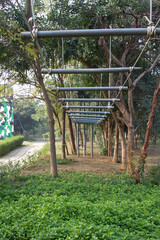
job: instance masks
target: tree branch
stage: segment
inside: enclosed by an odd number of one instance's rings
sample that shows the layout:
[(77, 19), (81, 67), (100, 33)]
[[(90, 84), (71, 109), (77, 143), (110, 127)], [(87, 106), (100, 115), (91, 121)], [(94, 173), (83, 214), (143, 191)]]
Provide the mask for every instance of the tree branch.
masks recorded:
[(142, 73), (133, 83), (133, 90), (134, 90), (137, 84), (147, 73), (151, 72), (156, 65), (158, 61), (160, 58), (160, 54), (159, 54), (150, 68)]

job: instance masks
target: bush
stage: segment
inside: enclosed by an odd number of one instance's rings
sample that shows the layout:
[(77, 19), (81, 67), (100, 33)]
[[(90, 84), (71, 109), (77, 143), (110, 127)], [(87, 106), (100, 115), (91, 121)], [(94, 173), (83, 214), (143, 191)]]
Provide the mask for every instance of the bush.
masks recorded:
[(75, 160), (70, 158), (67, 158), (63, 159), (59, 157), (57, 157), (56, 161), (57, 159), (57, 164), (69, 164), (75, 162)]
[(152, 167), (152, 168), (148, 170), (148, 172), (147, 176), (149, 180), (150, 180), (152, 184), (159, 185), (160, 185), (160, 164), (156, 164), (158, 165)]
[(15, 136), (10, 138), (8, 138), (4, 140), (0, 141), (0, 157), (3, 156), (13, 150), (17, 147), (21, 146), (24, 140), (24, 137), (20, 135), (19, 136)]

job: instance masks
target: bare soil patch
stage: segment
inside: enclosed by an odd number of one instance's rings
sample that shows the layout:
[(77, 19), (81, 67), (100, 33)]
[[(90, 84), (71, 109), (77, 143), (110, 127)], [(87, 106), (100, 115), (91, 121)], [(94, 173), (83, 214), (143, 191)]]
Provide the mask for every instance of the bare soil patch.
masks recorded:
[[(115, 173), (121, 173), (125, 172), (125, 169), (123, 168), (121, 162), (116, 164), (112, 162), (112, 159), (113, 158), (101, 155), (97, 152), (96, 146), (95, 149), (94, 157), (92, 159), (89, 153), (89, 148), (88, 150), (88, 154), (84, 157), (82, 151), (80, 158), (75, 155), (69, 155), (68, 157), (73, 159), (75, 160), (73, 163), (69, 164), (64, 164), (62, 165), (58, 164), (58, 171), (61, 172), (69, 171), (70, 172), (84, 172), (96, 174)], [(148, 156), (146, 160), (146, 169), (147, 169), (158, 163), (160, 163), (160, 146), (155, 146), (157, 147), (150, 147), (148, 150)], [(50, 164), (45, 162), (43, 163), (39, 164), (38, 164), (24, 170), (23, 174), (34, 173), (41, 173), (50, 172)]]

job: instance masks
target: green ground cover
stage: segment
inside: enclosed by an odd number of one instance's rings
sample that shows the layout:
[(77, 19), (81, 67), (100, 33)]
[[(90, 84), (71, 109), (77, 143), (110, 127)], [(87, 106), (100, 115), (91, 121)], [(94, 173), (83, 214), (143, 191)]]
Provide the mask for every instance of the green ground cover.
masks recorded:
[(65, 240), (74, 239), (83, 239), (94, 240), (98, 239), (113, 240), (119, 239), (134, 240), (153, 240), (160, 239), (160, 186), (151, 184), (139, 185), (135, 185), (133, 181), (126, 175), (114, 176), (106, 176), (102, 177), (98, 176), (76, 173), (63, 173), (57, 178), (53, 178), (49, 175), (28, 175), (19, 177), (17, 181), (3, 182), (0, 183), (0, 239), (20, 239), (44, 240), (53, 239)]

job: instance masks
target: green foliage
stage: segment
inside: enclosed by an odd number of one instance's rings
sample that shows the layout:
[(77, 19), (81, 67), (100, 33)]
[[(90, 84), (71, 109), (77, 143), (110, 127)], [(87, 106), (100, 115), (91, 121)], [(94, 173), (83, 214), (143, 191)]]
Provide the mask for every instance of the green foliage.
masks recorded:
[(8, 182), (14, 182), (20, 175), (23, 169), (24, 169), (33, 165), (40, 157), (40, 151), (36, 152), (32, 155), (27, 157), (27, 159), (24, 159), (20, 161), (14, 162), (9, 161), (7, 165), (2, 165), (0, 168), (0, 181), (4, 183)]
[(99, 151), (99, 154), (103, 155), (107, 155), (108, 151), (107, 153), (107, 147), (104, 143), (104, 132), (102, 136), (102, 133), (101, 126), (98, 126), (96, 129), (96, 135), (95, 133), (96, 137), (96, 143), (98, 147)]
[(40, 137), (43, 135), (40, 135), (48, 131), (48, 127), (47, 118), (45, 112), (45, 105), (43, 104), (39, 101), (35, 101), (27, 100), (27, 102), (25, 98), (25, 100), (21, 100), (14, 103), (14, 118), (15, 132), (18, 133), (23, 131), (24, 132), (26, 137)]
[(60, 164), (69, 164), (74, 162), (76, 160), (69, 158), (67, 158), (63, 159), (59, 157), (57, 157), (57, 163)]
[(157, 165), (152, 167), (152, 168), (148, 170), (147, 176), (149, 180), (150, 180), (152, 184), (159, 185), (160, 185), (160, 163), (158, 164)]
[(49, 138), (49, 132), (42, 134), (42, 136), (44, 140), (48, 140)]
[(10, 138), (4, 139), (6, 140), (1, 140), (0, 143), (0, 156), (3, 156), (16, 148), (22, 145), (24, 138), (23, 136), (19, 135), (20, 136), (15, 136)]
[(42, 240), (52, 239), (67, 240), (72, 239), (97, 240), (101, 239), (110, 240), (138, 240), (143, 239), (148, 240), (152, 239), (157, 240), (160, 238), (159, 227), (160, 229), (160, 187), (152, 185), (151, 186), (135, 185), (133, 181), (125, 175), (117, 176), (109, 176), (103, 177), (81, 174), (74, 174), (62, 173), (60, 177), (55, 179), (48, 175), (31, 175), (21, 176), (16, 183), (3, 186), (1, 183), (0, 188), (0, 239), (25, 239)]

